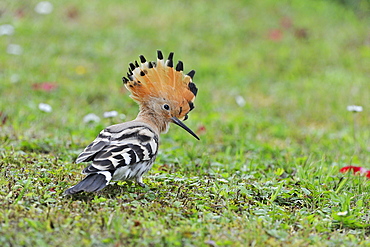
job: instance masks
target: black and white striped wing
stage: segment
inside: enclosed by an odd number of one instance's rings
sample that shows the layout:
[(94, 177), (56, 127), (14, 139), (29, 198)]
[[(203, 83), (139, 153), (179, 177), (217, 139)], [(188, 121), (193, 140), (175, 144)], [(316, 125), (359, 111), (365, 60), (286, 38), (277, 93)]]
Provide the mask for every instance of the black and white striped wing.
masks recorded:
[(86, 174), (109, 170), (112, 171), (124, 166), (133, 166), (139, 163), (153, 160), (156, 156), (158, 148), (158, 137), (154, 131), (146, 126), (134, 126), (122, 128), (121, 126), (118, 125), (109, 127), (102, 131), (99, 135), (79, 156), (76, 161), (76, 163), (87, 161), (92, 161), (92, 164), (84, 169), (82, 172)]
[(93, 160), (97, 153), (101, 151), (107, 146), (109, 146), (112, 135), (107, 129), (105, 129), (101, 131), (96, 139), (84, 149), (84, 151), (78, 156), (76, 160), (76, 164), (83, 162), (88, 162)]

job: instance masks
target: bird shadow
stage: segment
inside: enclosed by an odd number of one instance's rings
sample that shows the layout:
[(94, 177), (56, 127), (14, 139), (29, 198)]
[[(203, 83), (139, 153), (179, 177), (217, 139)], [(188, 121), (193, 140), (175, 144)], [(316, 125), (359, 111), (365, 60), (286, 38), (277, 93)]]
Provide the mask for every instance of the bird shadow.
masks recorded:
[(138, 194), (144, 194), (148, 192), (148, 191), (155, 190), (155, 188), (152, 189), (147, 186), (143, 187), (140, 186), (130, 181), (124, 181), (126, 182), (114, 183), (110, 184), (106, 187), (100, 191), (96, 192), (83, 192), (76, 194), (71, 195), (67, 195), (65, 196), (70, 198), (74, 201), (80, 201), (89, 202), (93, 200), (97, 197), (103, 197), (108, 199), (112, 199), (120, 197), (123, 194), (128, 193), (133, 194), (131, 193)]

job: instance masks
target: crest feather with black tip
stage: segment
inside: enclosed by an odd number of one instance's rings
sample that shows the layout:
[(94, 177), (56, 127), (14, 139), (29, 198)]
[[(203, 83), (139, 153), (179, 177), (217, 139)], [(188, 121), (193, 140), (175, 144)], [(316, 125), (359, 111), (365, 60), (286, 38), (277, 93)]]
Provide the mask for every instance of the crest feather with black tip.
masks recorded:
[(149, 62), (143, 55), (139, 56), (141, 64), (139, 65), (137, 61), (129, 64), (129, 72), (127, 76), (122, 78), (125, 86), (131, 93), (130, 97), (143, 106), (154, 98), (160, 98), (168, 100), (175, 104), (181, 110), (178, 117), (180, 119), (184, 119), (187, 113), (193, 109), (194, 105), (193, 103), (198, 90), (196, 86), (192, 80), (195, 74), (195, 70), (191, 70), (187, 75), (183, 73), (184, 64), (180, 60), (174, 67), (173, 57), (175, 53), (171, 52), (165, 61), (162, 53), (159, 49), (157, 52), (157, 62)]

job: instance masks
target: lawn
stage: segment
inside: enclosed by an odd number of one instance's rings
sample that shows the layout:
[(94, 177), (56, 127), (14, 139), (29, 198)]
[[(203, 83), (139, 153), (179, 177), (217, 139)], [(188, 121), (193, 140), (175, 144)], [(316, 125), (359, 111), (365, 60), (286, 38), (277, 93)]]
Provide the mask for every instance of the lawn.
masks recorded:
[[(370, 246), (370, 179), (358, 174), (338, 172), (344, 166), (358, 166), (370, 169), (370, 28), (370, 1), (293, 0), (233, 1), (97, 1), (54, 1), (40, 6), (38, 0), (20, 1), (4, 0), (0, 5), (0, 246), (302, 246)], [(153, 168), (145, 178), (146, 188), (124, 182), (117, 182), (98, 193), (82, 194), (73, 197), (63, 195), (64, 190), (82, 179), (80, 172), (86, 165), (73, 163), (77, 156), (106, 126), (134, 119), (139, 109), (123, 86), (121, 79), (126, 73), (128, 63), (137, 60), (140, 53), (151, 60), (155, 60), (157, 48), (165, 53), (175, 51), (175, 61), (182, 60), (186, 71), (197, 70), (194, 80), (199, 90), (194, 109), (185, 123), (201, 137), (199, 142), (174, 124), (161, 138), (159, 154)], [(351, 112), (346, 109), (351, 105), (363, 106), (362, 112)], [(112, 117), (104, 117), (104, 112), (117, 111)]]

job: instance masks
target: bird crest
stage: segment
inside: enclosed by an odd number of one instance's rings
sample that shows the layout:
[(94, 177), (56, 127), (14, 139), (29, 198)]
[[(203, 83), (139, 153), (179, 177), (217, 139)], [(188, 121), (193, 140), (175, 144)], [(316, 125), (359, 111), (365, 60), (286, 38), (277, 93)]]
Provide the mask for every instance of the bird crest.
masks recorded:
[(145, 105), (146, 104), (155, 98), (162, 98), (170, 101), (177, 105), (180, 110), (178, 116), (179, 119), (187, 119), (187, 113), (193, 109), (194, 105), (193, 103), (198, 90), (192, 80), (196, 71), (192, 70), (187, 74), (183, 73), (183, 62), (179, 60), (175, 68), (174, 66), (173, 57), (175, 53), (171, 52), (165, 61), (162, 53), (159, 49), (157, 52), (157, 61), (147, 61), (143, 55), (139, 56), (141, 64), (136, 61), (129, 64), (129, 72), (127, 73), (127, 77), (122, 78), (125, 86), (131, 93), (130, 97), (141, 105)]

